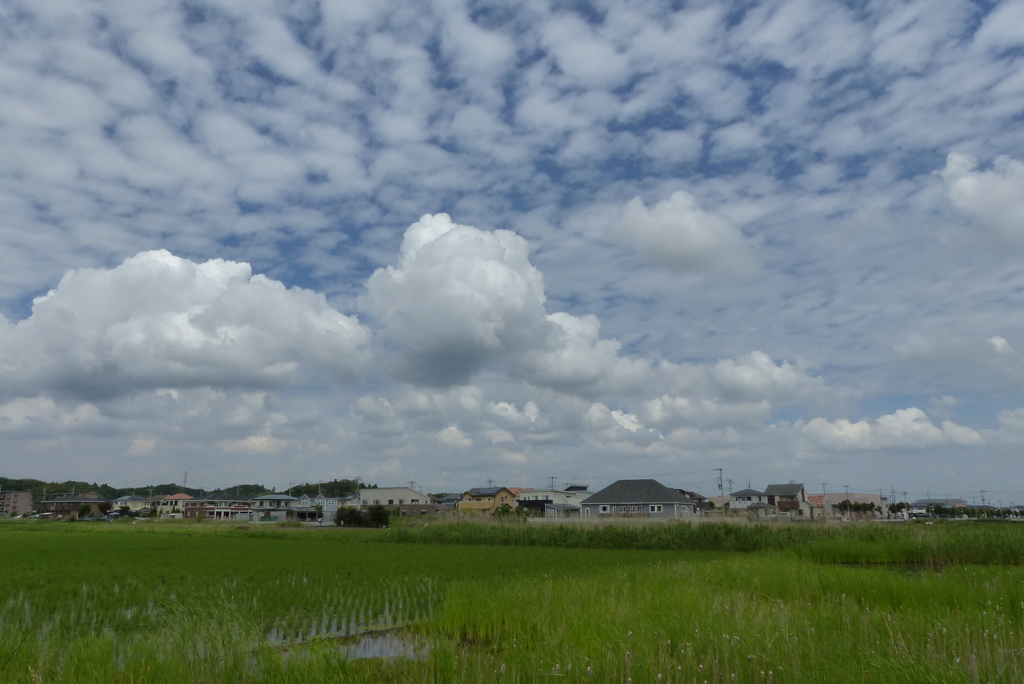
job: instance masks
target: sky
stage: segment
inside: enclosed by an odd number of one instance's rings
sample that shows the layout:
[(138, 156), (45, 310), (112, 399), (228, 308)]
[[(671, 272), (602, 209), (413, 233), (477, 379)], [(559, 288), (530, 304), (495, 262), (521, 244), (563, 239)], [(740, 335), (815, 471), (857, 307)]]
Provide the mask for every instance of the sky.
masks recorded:
[(105, 1), (9, 0), (0, 5), (0, 473), (7, 476), (98, 481), (124, 487), (183, 480), (210, 489), (247, 481), (276, 486), (341, 478), (451, 492), (484, 485), (606, 484), (621, 477), (654, 477), (666, 484), (717, 495), (719, 468), (727, 489), (797, 481), (814, 490), (899, 493), (1024, 502), (1024, 0), (813, 0), (421, 2), (314, 0)]

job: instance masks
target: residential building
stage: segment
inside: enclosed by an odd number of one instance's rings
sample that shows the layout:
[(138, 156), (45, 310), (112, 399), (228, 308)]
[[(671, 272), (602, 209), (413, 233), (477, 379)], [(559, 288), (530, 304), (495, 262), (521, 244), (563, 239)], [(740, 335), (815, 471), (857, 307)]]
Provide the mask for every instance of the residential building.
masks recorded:
[(149, 498), (133, 494), (120, 497), (112, 501), (112, 511), (119, 512), (122, 507), (127, 507), (130, 513), (136, 514), (150, 511), (151, 501)]
[(653, 479), (640, 479), (636, 480), (619, 480), (594, 494), (581, 504), (583, 518), (620, 517), (675, 518), (692, 515), (695, 510), (695, 504), (693, 500)]
[(732, 493), (730, 496), (729, 506), (731, 511), (744, 510), (757, 503), (763, 503), (767, 505), (767, 498), (764, 492), (748, 488)]
[(319, 520), (332, 521), (341, 501), (335, 497), (328, 497), (321, 492), (312, 496), (304, 494), (297, 498), (292, 507), (296, 510), (296, 518), (303, 521), (314, 522)]
[(30, 491), (8, 490), (0, 490), (0, 517), (11, 517), (31, 514), (33, 509), (33, 496)]
[(698, 493), (697, 492), (683, 489), (677, 489), (678, 492), (694, 501), (696, 509), (701, 510), (706, 510), (711, 508), (711, 506), (709, 498)]
[(161, 495), (153, 497), (151, 502), (151, 506), (155, 506), (158, 512), (161, 517), (168, 517), (174, 515), (183, 516), (184, 503), (194, 498), (190, 495), (185, 493), (178, 493), (170, 495)]
[(251, 507), (250, 519), (263, 522), (274, 521), (293, 520), (297, 518), (296, 511), (293, 507), (298, 498), (285, 494), (272, 494), (250, 499)]
[(208, 520), (221, 521), (242, 520), (247, 522), (250, 518), (250, 512), (253, 506), (249, 497), (220, 494), (222, 495), (200, 497), (182, 501), (182, 517), (191, 519), (202, 517)]
[(429, 496), (410, 487), (380, 487), (376, 488), (363, 488), (359, 490), (359, 504), (361, 509), (376, 505), (384, 506), (393, 515), (404, 516), (415, 516), (441, 513), (450, 511), (450, 509), (437, 502)]
[(491, 487), (473, 488), (463, 493), (458, 505), (458, 509), (461, 513), (482, 514), (493, 514), (496, 509), (504, 504), (514, 508), (518, 506), (514, 493), (507, 487)]
[[(518, 507), (527, 509), (536, 515), (545, 515), (551, 517), (564, 517), (575, 513), (577, 516), (580, 512), (580, 504), (592, 495), (585, 486), (571, 485), (572, 489), (567, 488), (563, 490), (553, 489), (538, 489), (524, 488), (520, 490), (516, 499)], [(548, 506), (553, 506), (549, 510)]]
[(779, 514), (783, 514), (790, 518), (805, 519), (810, 520), (815, 518), (816, 513), (820, 514), (821, 509), (808, 500), (803, 484), (790, 483), (788, 484), (776, 484), (767, 486), (764, 491), (768, 504), (775, 507)]
[(101, 505), (105, 502), (96, 494), (72, 494), (53, 495), (42, 502), (43, 515), (50, 516), (60, 519), (77, 519), (83, 507), (88, 506), (89, 510), (85, 517), (102, 516)]

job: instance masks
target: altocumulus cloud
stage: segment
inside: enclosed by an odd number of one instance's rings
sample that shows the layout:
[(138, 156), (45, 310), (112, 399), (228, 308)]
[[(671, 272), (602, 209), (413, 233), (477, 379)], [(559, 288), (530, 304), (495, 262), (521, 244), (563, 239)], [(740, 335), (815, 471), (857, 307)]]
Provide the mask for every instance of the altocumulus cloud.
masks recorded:
[(162, 250), (139, 253), (113, 268), (70, 270), (55, 289), (34, 301), (30, 317), (15, 323), (0, 319), (0, 381), (7, 396), (44, 391), (87, 399), (110, 397), (156, 388), (197, 386), (271, 388), (327, 375), (338, 381), (356, 380), (367, 360), (370, 334), (357, 320), (332, 308), (321, 293), (290, 287), (252, 272), (248, 264), (214, 259), (198, 265)]

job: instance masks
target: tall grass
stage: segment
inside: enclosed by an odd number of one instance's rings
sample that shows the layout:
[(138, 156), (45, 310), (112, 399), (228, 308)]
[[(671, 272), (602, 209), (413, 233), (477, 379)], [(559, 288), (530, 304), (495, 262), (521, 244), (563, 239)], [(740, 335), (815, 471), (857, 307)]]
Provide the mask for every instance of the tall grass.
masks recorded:
[(915, 524), (899, 525), (856, 524), (833, 526), (802, 524), (775, 525), (718, 523), (618, 524), (570, 524), (558, 525), (490, 524), (464, 522), (392, 530), (379, 540), (397, 543), (496, 546), (531, 546), (575, 548), (760, 552), (765, 551), (788, 551), (818, 563), (941, 564), (1024, 564), (1024, 525), (982, 525), (960, 524), (927, 526)]

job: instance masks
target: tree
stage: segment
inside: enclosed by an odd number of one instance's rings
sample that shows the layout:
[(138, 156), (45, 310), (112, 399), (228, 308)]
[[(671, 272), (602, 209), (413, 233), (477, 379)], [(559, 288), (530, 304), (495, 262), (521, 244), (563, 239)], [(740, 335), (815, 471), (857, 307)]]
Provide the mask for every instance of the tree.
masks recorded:
[(82, 503), (78, 511), (78, 517), (81, 518), (87, 517), (91, 514), (92, 510), (92, 505), (87, 503)]
[(513, 508), (508, 504), (502, 504), (496, 508), (494, 512), (494, 516), (501, 519), (507, 518), (511, 516), (513, 512)]
[(390, 521), (390, 513), (383, 505), (373, 505), (368, 507), (367, 512), (367, 516), (368, 522), (371, 527), (388, 528)]
[(103, 501), (97, 505), (97, 508), (102, 515), (106, 515), (112, 508), (112, 504), (108, 501)]
[(127, 505), (121, 505), (118, 510), (118, 514), (123, 517), (128, 517), (131, 513), (131, 508)]
[(338, 507), (333, 519), (335, 525), (350, 527), (365, 527), (368, 523), (366, 516), (362, 511), (355, 507)]

